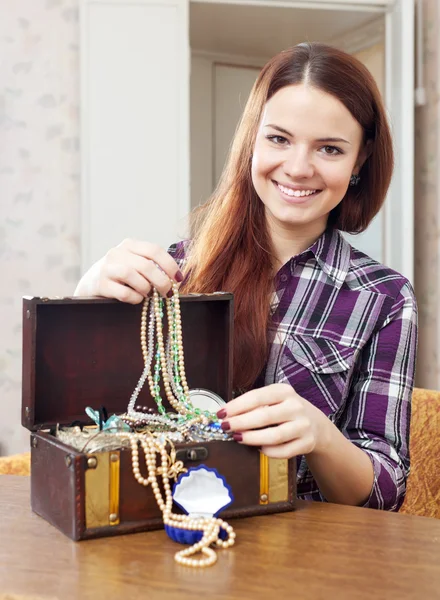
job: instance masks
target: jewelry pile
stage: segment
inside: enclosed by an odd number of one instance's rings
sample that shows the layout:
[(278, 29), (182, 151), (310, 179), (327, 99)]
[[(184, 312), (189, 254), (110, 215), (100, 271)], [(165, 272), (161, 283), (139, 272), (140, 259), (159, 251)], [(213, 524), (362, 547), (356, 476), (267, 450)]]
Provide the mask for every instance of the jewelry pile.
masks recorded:
[[(190, 547), (177, 553), (174, 560), (183, 565), (197, 567), (210, 566), (216, 562), (218, 556), (210, 546), (214, 543), (219, 547), (227, 548), (235, 543), (235, 534), (231, 526), (216, 517), (196, 517), (174, 514), (172, 508), (173, 500), (169, 480), (171, 475), (176, 479), (179, 472), (186, 471), (181, 463), (176, 463), (175, 454), (168, 455), (166, 448), (168, 442), (227, 440), (231, 437), (222, 431), (216, 415), (194, 407), (190, 400), (185, 371), (179, 295), (177, 285), (173, 283), (173, 297), (166, 300), (168, 323), (168, 342), (166, 350), (163, 338), (163, 300), (155, 289), (153, 293), (153, 308), (150, 312), (147, 337), (148, 298), (144, 301), (141, 320), (141, 346), (144, 362), (144, 370), (131, 397), (126, 414), (120, 417), (122, 421), (135, 429), (146, 428), (150, 429), (149, 433), (137, 434), (130, 436), (133, 472), (137, 481), (144, 486), (150, 485), (162, 514), (166, 529), (179, 529), (203, 532), (202, 538)], [(135, 404), (146, 380), (158, 408), (158, 415), (151, 411), (141, 411)], [(160, 394), (160, 376), (161, 372), (167, 400), (177, 413), (166, 413)], [(148, 477), (143, 477), (140, 472), (139, 461), (139, 444), (144, 453)], [(162, 497), (157, 480), (157, 474), (161, 475), (165, 493), (165, 501)], [(151, 375), (155, 333), (157, 340), (155, 356), (154, 376)], [(161, 465), (158, 470), (156, 464), (156, 454), (161, 456)], [(228, 534), (224, 541), (220, 536), (222, 530)], [(190, 557), (199, 553), (205, 556), (200, 559)]]
[[(184, 355), (179, 295), (177, 285), (173, 283), (173, 296), (166, 299), (168, 327), (168, 341), (165, 347), (163, 331), (164, 301), (154, 289), (152, 300), (146, 298), (142, 307), (140, 336), (144, 367), (142, 374), (131, 396), (126, 413), (118, 416), (114, 415), (104, 423), (98, 412), (88, 408), (86, 412), (100, 426), (99, 431), (75, 428), (76, 446), (83, 441), (82, 451), (92, 452), (127, 447), (131, 449), (133, 475), (140, 485), (151, 488), (162, 514), (166, 531), (172, 539), (180, 540), (179, 530), (193, 533), (184, 539), (193, 545), (175, 554), (175, 560), (182, 565), (196, 567), (210, 566), (216, 562), (217, 556), (211, 545), (226, 548), (235, 544), (235, 534), (231, 526), (214, 515), (231, 502), (232, 497), (225, 502), (221, 492), (216, 488), (213, 495), (215, 508), (210, 512), (203, 506), (203, 488), (196, 491), (202, 505), (194, 516), (175, 514), (172, 510), (173, 498), (170, 481), (187, 472), (182, 461), (176, 461), (175, 443), (217, 440), (231, 441), (231, 436), (222, 431), (216, 414), (193, 406), (185, 374)], [(157, 412), (135, 404), (146, 381), (157, 406)], [(160, 385), (161, 375), (167, 401), (176, 412), (167, 412), (163, 404)], [(73, 446), (68, 432), (59, 431), (59, 438)], [(142, 475), (140, 464), (140, 448), (143, 453), (147, 476)], [(162, 479), (164, 498), (159, 486), (158, 478)], [(195, 558), (200, 553), (203, 558)]]
[[(123, 422), (135, 429), (146, 427), (157, 432), (166, 432), (168, 439), (177, 442), (220, 440), (231, 440), (231, 436), (223, 431), (215, 414), (195, 407), (191, 401), (185, 373), (183, 344), (179, 295), (177, 285), (173, 284), (173, 296), (166, 300), (168, 324), (168, 343), (165, 349), (163, 331), (164, 301), (155, 289), (153, 292), (152, 307), (149, 315), (147, 336), (147, 320), (150, 301), (147, 297), (142, 307), (141, 326), (141, 346), (144, 363), (144, 369), (131, 397), (126, 414), (120, 416)], [(142, 410), (135, 405), (140, 392), (146, 381), (148, 381), (150, 392), (157, 406), (158, 413)], [(176, 413), (166, 413), (160, 393), (160, 382), (161, 374), (167, 400)], [(150, 374), (154, 356), (154, 375)]]

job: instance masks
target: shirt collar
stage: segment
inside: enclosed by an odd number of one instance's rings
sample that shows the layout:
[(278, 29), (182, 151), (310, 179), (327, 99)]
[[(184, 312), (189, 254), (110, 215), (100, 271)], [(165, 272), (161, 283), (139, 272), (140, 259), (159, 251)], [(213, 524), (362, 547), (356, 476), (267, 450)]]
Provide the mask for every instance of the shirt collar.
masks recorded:
[(317, 262), (321, 268), (335, 283), (337, 287), (341, 287), (347, 276), (350, 264), (351, 254), (351, 246), (345, 239), (339, 230), (332, 228), (328, 228), (308, 250), (313, 253)]

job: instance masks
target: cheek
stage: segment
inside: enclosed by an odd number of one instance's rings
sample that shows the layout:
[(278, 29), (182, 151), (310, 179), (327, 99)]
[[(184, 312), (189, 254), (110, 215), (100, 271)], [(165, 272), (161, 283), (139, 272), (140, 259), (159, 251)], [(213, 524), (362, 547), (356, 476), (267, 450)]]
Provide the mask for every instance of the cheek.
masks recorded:
[(251, 168), (252, 174), (252, 178), (255, 179), (265, 177), (274, 169), (276, 165), (274, 159), (269, 152), (260, 148), (258, 144), (257, 144), (254, 149)]
[(346, 166), (340, 169), (328, 169), (320, 172), (325, 182), (327, 188), (340, 192), (339, 191), (348, 187), (350, 178), (352, 171)]
[(252, 158), (251, 167), (251, 177), (253, 186), (258, 196), (262, 199), (265, 198), (268, 175), (272, 170), (267, 160), (267, 155), (263, 152), (259, 152), (257, 148), (255, 148)]

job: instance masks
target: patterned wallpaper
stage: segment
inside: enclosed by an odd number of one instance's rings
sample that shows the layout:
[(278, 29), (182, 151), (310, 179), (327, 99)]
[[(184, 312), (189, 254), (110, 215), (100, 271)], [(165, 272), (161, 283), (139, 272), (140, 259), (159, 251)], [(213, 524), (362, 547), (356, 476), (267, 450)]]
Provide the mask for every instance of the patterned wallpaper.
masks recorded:
[(21, 300), (23, 295), (71, 295), (79, 275), (79, 115), (78, 0), (15, 0), (0, 3), (0, 271), (0, 453), (14, 453), (28, 447), (29, 433), (19, 425), (21, 417)]
[[(0, 270), (0, 454), (20, 452), (28, 447), (28, 432), (20, 427), (21, 391), (21, 300), (23, 295), (71, 295), (79, 275), (79, 113), (78, 0), (15, 0), (0, 4)], [(419, 386), (440, 388), (440, 367), (438, 359), (438, 331), (439, 220), (437, 205), (438, 66), (438, 3), (425, 0), (424, 46), (425, 74), (428, 103), (416, 110), (416, 179), (415, 186), (416, 292), (420, 307), (420, 336), (417, 381)]]

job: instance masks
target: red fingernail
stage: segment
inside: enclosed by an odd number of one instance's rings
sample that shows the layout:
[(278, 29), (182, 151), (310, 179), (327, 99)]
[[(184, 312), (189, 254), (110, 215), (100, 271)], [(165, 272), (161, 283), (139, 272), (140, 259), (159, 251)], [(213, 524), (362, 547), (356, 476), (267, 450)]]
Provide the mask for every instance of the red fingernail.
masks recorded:
[(225, 421), (221, 423), (221, 429), (224, 431), (229, 431), (230, 429), (230, 425), (228, 421)]
[(171, 289), (167, 292), (166, 296), (169, 298), (173, 297), (173, 290)]
[(184, 277), (181, 271), (179, 269), (175, 275), (175, 280), (179, 283), (183, 281)]
[(226, 417), (227, 413), (226, 409), (222, 408), (224, 409), (220, 409), (216, 414), (219, 419), (224, 419)]
[(243, 437), (242, 433), (234, 433), (232, 437), (237, 442), (241, 442), (243, 441)]

